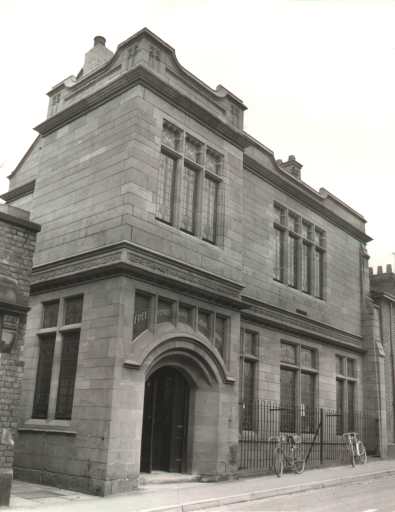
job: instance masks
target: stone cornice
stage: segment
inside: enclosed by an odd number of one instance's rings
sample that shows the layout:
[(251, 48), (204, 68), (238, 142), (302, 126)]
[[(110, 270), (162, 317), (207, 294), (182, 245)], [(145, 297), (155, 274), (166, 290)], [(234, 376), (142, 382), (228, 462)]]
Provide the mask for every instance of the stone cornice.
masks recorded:
[(1, 195), (0, 198), (7, 202), (13, 201), (34, 192), (35, 186), (35, 180), (33, 180), (29, 182), (8, 192)]
[(50, 290), (100, 279), (123, 275), (170, 288), (185, 294), (238, 310), (246, 307), (240, 300), (240, 294), (243, 286), (235, 282), (155, 252), (128, 241), (124, 241), (42, 265), (33, 267), (31, 294), (35, 294)]
[(0, 211), (0, 221), (3, 221), (23, 227), (35, 232), (40, 232), (42, 227), (38, 224), (28, 220), (22, 219), (11, 214), (5, 213)]
[(362, 337), (347, 332), (317, 321), (303, 317), (299, 315), (289, 311), (266, 304), (248, 297), (242, 297), (243, 302), (250, 308), (246, 311), (242, 311), (242, 320), (248, 321), (291, 335), (301, 337), (306, 340), (311, 340), (320, 343), (359, 353), (363, 353), (367, 352), (362, 348)]
[(39, 125), (34, 128), (42, 135), (46, 136), (119, 95), (128, 90), (138, 85), (145, 87), (192, 117), (197, 121), (229, 142), (241, 149), (247, 148), (250, 143), (246, 137), (185, 95), (164, 81), (144, 65), (139, 65), (123, 73), (106, 85), (58, 112)]
[(18, 316), (22, 316), (27, 314), (30, 310), (31, 308), (29, 307), (16, 304), (2, 301), (0, 301), (0, 312), (3, 314), (10, 314)]
[(366, 233), (360, 230), (325, 206), (316, 192), (310, 191), (306, 185), (296, 179), (292, 179), (289, 175), (285, 176), (275, 173), (258, 162), (248, 154), (244, 154), (244, 164), (245, 168), (252, 172), (293, 198), (325, 218), (332, 223), (348, 233), (363, 243), (367, 243), (372, 240)]

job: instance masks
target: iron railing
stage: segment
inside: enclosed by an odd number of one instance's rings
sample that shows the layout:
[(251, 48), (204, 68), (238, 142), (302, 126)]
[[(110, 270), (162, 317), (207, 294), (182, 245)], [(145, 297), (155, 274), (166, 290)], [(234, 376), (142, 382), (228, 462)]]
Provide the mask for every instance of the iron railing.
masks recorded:
[(346, 439), (341, 435), (346, 432), (353, 431), (358, 433), (358, 438), (363, 442), (368, 455), (379, 455), (379, 439), (378, 418), (362, 413), (353, 413), (301, 406), (292, 406), (287, 404), (253, 401), (240, 402), (239, 457), (239, 471), (263, 471), (271, 468), (273, 461), (273, 447), (268, 441), (269, 437), (278, 435), (282, 433), (296, 433), (302, 437), (301, 447), (306, 459), (306, 463), (315, 465), (344, 460), (349, 457)]

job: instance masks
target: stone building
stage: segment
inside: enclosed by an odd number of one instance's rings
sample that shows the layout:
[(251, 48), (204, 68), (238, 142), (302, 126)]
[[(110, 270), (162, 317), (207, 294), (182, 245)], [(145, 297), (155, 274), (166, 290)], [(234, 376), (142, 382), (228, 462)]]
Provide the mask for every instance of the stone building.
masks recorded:
[[(22, 204), (42, 227), (35, 254), (26, 342), (26, 359), (15, 463), (17, 477), (104, 495), (136, 488), (140, 472), (161, 471), (183, 472), (213, 479), (234, 477), (238, 472), (240, 441), (249, 420), (248, 407), (240, 418), (239, 404), (262, 400), (289, 403), (300, 408), (325, 408), (381, 414), (381, 454), (385, 456), (385, 405), (378, 390), (384, 383), (384, 362), (376, 350), (374, 308), (369, 296), (365, 219), (326, 190), (314, 191), (301, 180), (301, 165), (292, 155), (285, 163), (243, 130), (245, 104), (222, 86), (212, 90), (180, 65), (173, 49), (145, 28), (118, 46), (114, 54), (105, 48), (105, 39), (97, 37), (78, 76), (66, 79), (49, 92), (48, 118), (35, 128), (40, 135), (10, 177), (10, 191), (2, 197), (10, 204)], [(313, 425), (304, 420), (294, 427), (313, 437)]]
[(375, 275), (370, 267), (370, 278), (371, 296), (375, 303), (377, 308), (377, 314), (379, 326), (377, 337), (384, 353), (385, 377), (385, 395), (387, 424), (388, 454), (390, 458), (395, 458), (395, 427), (394, 423), (395, 417), (395, 344), (394, 338), (395, 328), (395, 311), (394, 307), (395, 299), (395, 275), (392, 270), (392, 265), (388, 264), (384, 273), (382, 266), (379, 266)]
[(0, 506), (8, 506), (13, 472), (14, 446), (13, 435), (16, 431), (23, 367), (23, 351), (26, 322), (26, 316), (29, 309), (28, 305), (33, 255), (37, 232), (41, 229), (37, 224), (30, 221), (28, 212), (12, 206), (1, 204), (0, 209)]

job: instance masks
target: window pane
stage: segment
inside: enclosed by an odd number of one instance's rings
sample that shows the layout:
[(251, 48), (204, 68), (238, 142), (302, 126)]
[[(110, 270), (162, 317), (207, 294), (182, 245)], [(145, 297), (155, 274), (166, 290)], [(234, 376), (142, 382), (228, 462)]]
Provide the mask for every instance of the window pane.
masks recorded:
[(148, 329), (149, 311), (149, 297), (147, 296), (136, 294), (135, 301), (134, 313), (133, 334), (133, 340), (142, 333)]
[(336, 434), (340, 436), (343, 432), (343, 382), (339, 380), (336, 380), (336, 405), (337, 413), (336, 430)]
[(65, 325), (81, 323), (82, 319), (83, 301), (83, 297), (78, 297), (80, 298), (75, 298), (66, 300), (66, 304)]
[(62, 349), (60, 370), (57, 402), (55, 419), (71, 419), (76, 374), (80, 334), (78, 331), (73, 333), (68, 333), (63, 336), (63, 342)]
[(201, 148), (199, 143), (192, 138), (188, 136), (187, 135), (185, 142), (185, 156), (194, 162), (199, 163), (200, 158), (200, 154)]
[(209, 315), (205, 313), (201, 312), (199, 312), (198, 321), (198, 330), (202, 333), (207, 337), (208, 337), (209, 333)]
[(316, 288), (315, 293), (316, 297), (322, 299), (323, 297), (323, 254), (321, 251), (315, 250), (315, 280)]
[(205, 165), (207, 169), (211, 171), (213, 173), (218, 174), (218, 166), (219, 168), (220, 157), (213, 152), (208, 150), (206, 153), (206, 161)]
[(306, 239), (311, 240), (312, 238), (312, 225), (306, 221), (303, 221), (302, 224), (302, 236)]
[(301, 401), (302, 427), (302, 431), (307, 432), (314, 432), (314, 386), (315, 382), (314, 380), (314, 376), (310, 374), (302, 373), (301, 376)]
[(181, 219), (180, 228), (194, 235), (195, 227), (196, 194), (197, 173), (187, 167), (184, 167), (182, 181), (182, 192), (180, 213), (181, 215)]
[(295, 232), (299, 232), (299, 217), (294, 214), (291, 212), (289, 212), (288, 215), (288, 225), (289, 229)]
[(248, 332), (245, 332), (244, 337), (244, 353), (247, 354), (253, 354), (253, 334)]
[(293, 432), (295, 431), (295, 380), (296, 374), (292, 371), (284, 369), (280, 369), (280, 395), (281, 399), (280, 422), (280, 431)]
[(222, 358), (224, 357), (225, 331), (225, 320), (219, 317), (216, 317), (215, 341), (215, 347), (218, 351)]
[(276, 228), (274, 228), (275, 241), (274, 248), (274, 279), (279, 280), (277, 281), (283, 282), (283, 231)]
[(179, 307), (178, 316), (178, 321), (185, 324), (192, 326), (192, 309), (181, 306)]
[(179, 135), (178, 131), (174, 129), (171, 125), (166, 123), (163, 128), (162, 139), (163, 143), (175, 150), (179, 149), (178, 148), (178, 143)]
[(347, 360), (347, 376), (350, 377), (354, 378), (355, 377), (354, 366), (354, 361), (352, 360)]
[(282, 343), (281, 346), (281, 361), (287, 363), (296, 364), (296, 348), (295, 346)]
[(315, 351), (305, 348), (301, 347), (301, 366), (305, 367), (306, 368), (316, 368), (315, 359)]
[(354, 399), (355, 395), (354, 390), (354, 383), (352, 382), (348, 382), (347, 384), (348, 400), (348, 430), (353, 432), (354, 428)]
[(310, 250), (311, 252), (311, 247), (305, 244), (302, 244), (302, 291), (306, 293), (311, 293), (311, 255)]
[(244, 361), (243, 376), (243, 413), (243, 429), (248, 430), (252, 429), (252, 412), (253, 398), (254, 376), (254, 363), (246, 361)]
[(175, 165), (176, 161), (173, 159), (162, 153), (161, 155), (159, 172), (156, 217), (166, 222), (172, 223), (173, 209), (173, 191), (174, 185)]
[(289, 238), (289, 255), (288, 278), (288, 285), (292, 287), (297, 287), (297, 240), (291, 236)]
[(336, 373), (339, 375), (344, 375), (342, 365), (343, 358), (336, 356)]
[(44, 338), (40, 338), (40, 349), (35, 392), (34, 398), (32, 418), (41, 418), (46, 419), (48, 414), (48, 408), (51, 380), (55, 343), (55, 334)]
[(58, 316), (59, 308), (59, 301), (47, 304), (44, 304), (44, 308), (43, 323), (42, 327), (45, 328), (56, 327), (57, 325)]
[(315, 228), (315, 244), (320, 245), (318, 246), (324, 247), (325, 243), (325, 232), (317, 228)]
[(278, 224), (284, 225), (284, 208), (276, 204), (274, 206), (274, 218), (275, 222), (280, 223)]
[(171, 322), (172, 321), (171, 316), (171, 303), (160, 299), (158, 300), (157, 319), (157, 323)]
[(215, 239), (215, 226), (216, 216), (217, 194), (217, 184), (211, 180), (204, 178), (203, 203), (203, 230), (202, 237), (206, 240), (214, 243)]

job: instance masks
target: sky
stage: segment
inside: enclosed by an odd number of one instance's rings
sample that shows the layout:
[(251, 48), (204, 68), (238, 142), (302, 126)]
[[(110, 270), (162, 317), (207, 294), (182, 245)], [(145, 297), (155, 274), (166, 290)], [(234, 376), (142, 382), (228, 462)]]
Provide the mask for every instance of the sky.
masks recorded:
[(371, 266), (395, 264), (395, 230), (390, 219), (394, 209), (395, 173), (395, 0), (242, 0), (63, 0), (0, 0), (0, 60), (2, 67), (0, 83), (0, 195), (8, 190), (7, 176), (13, 171), (38, 134), (32, 129), (46, 118), (49, 90), (70, 75), (77, 75), (84, 62), (84, 55), (93, 45), (93, 38), (98, 35), (106, 37), (106, 46), (115, 52), (117, 46), (145, 26), (175, 49), (180, 64), (213, 89), (220, 83), (244, 102), (248, 109), (245, 113), (244, 130), (272, 150), (276, 158), (286, 161), (291, 154), (303, 165), (302, 180), (315, 189), (325, 188), (367, 219), (366, 231), (374, 240), (368, 244)]

